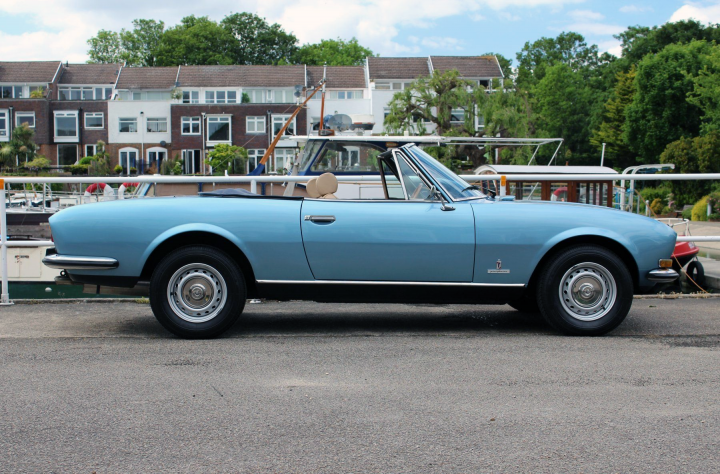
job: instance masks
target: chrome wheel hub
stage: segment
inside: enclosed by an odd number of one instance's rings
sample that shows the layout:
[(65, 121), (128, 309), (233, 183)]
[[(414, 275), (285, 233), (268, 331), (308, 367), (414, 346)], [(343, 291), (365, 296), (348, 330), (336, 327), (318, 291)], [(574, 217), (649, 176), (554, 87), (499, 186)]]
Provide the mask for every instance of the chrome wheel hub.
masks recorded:
[(613, 306), (616, 298), (617, 290), (615, 281), (611, 273), (604, 267), (596, 263), (588, 262), (575, 265), (566, 272), (562, 278), (559, 290), (559, 295), (564, 308), (570, 316), (581, 321), (594, 321), (608, 313)]
[(209, 265), (197, 263), (193, 263), (182, 267), (175, 272), (170, 279), (167, 292), (168, 301), (175, 314), (183, 320), (193, 323), (202, 323), (210, 320), (217, 316), (224, 307), (227, 297), (226, 283), (219, 271)]

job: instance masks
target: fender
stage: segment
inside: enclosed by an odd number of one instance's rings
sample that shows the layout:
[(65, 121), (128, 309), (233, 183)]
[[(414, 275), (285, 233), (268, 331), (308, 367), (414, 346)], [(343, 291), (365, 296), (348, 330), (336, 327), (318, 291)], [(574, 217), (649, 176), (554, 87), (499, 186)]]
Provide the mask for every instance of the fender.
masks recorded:
[(224, 228), (210, 224), (198, 223), (190, 223), (177, 226), (167, 230), (156, 237), (148, 246), (142, 254), (140, 268), (144, 267), (148, 259), (157, 247), (170, 238), (180, 234), (191, 232), (204, 232), (214, 234), (223, 237), (238, 247), (245, 255), (254, 269), (255, 267), (257, 258), (246, 244), (235, 235)]
[(602, 228), (592, 227), (581, 227), (566, 230), (557, 234), (548, 240), (537, 253), (535, 258), (532, 262), (532, 268), (536, 269), (541, 260), (546, 256), (549, 251), (562, 242), (575, 237), (588, 237), (597, 236), (606, 238), (614, 241), (625, 248), (632, 256), (637, 267), (639, 262), (637, 260), (638, 250), (637, 246), (622, 235), (614, 231)]

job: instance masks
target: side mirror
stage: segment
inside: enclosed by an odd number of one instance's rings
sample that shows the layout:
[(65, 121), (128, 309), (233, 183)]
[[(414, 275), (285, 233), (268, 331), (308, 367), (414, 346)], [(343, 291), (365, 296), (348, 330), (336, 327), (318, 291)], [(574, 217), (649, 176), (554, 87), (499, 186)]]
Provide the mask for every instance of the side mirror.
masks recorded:
[(436, 189), (433, 185), (430, 190), (431, 201), (439, 200), (442, 206), (442, 211), (454, 211), (456, 207), (448, 206), (443, 194)]

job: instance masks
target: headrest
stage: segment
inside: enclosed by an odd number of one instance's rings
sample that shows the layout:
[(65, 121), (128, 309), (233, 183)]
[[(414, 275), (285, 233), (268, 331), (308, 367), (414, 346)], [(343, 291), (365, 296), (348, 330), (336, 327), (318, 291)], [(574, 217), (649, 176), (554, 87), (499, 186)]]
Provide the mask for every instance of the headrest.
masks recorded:
[(320, 195), (317, 190), (317, 178), (312, 178), (307, 182), (306, 186), (306, 190), (308, 194), (311, 198), (316, 198), (320, 197)]
[(324, 173), (317, 178), (316, 185), (317, 191), (321, 197), (327, 194), (332, 194), (336, 192), (338, 188), (338, 182), (336, 177), (331, 173)]

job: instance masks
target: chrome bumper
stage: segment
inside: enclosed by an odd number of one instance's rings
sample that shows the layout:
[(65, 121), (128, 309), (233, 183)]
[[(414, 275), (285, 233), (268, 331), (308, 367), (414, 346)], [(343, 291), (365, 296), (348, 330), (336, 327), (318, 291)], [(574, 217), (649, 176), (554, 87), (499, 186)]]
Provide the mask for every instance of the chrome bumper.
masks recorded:
[(674, 270), (670, 268), (658, 268), (648, 272), (647, 277), (648, 281), (659, 282), (671, 282), (679, 278), (679, 274)]
[(105, 257), (68, 256), (64, 255), (52, 254), (43, 258), (43, 264), (51, 268), (66, 270), (108, 270), (117, 268), (119, 264), (116, 259)]

